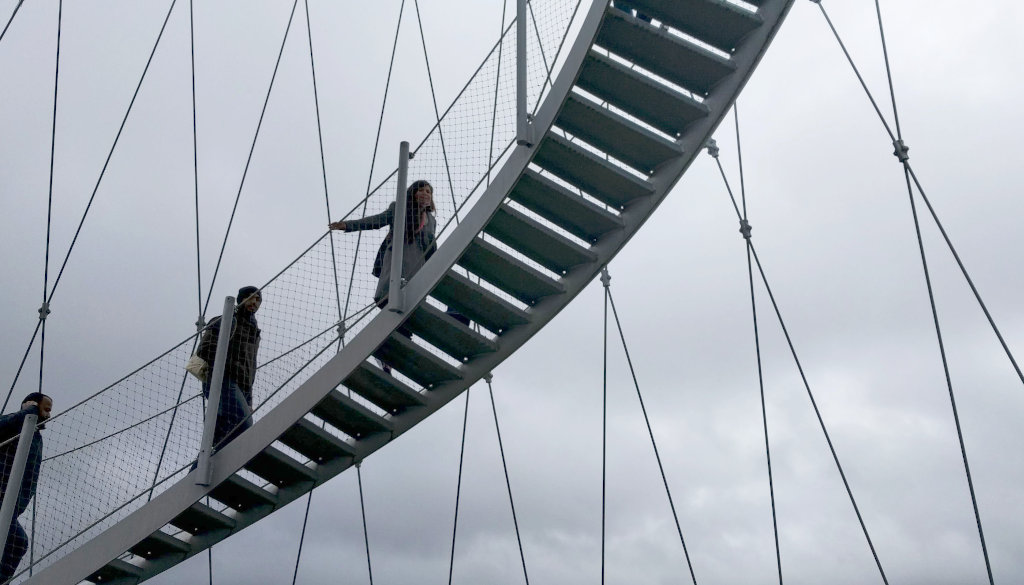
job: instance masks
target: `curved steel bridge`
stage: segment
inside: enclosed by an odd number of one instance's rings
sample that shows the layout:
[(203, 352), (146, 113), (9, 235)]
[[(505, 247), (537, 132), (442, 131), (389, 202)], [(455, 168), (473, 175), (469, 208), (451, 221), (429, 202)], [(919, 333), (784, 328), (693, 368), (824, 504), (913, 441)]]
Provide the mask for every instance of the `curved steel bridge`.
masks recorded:
[[(515, 145), (491, 181), (429, 261), (404, 287), (406, 311), (381, 311), (318, 370), (211, 459), (213, 477), (210, 486), (196, 485), (193, 471), (112, 525), (33, 574), (27, 584), (70, 585), (82, 582), (132, 584), (151, 578), (256, 522), (366, 458), (449, 402), (511, 355), (572, 301), (643, 225), (699, 153), (736, 98), (769, 45), (793, 2), (789, 0), (747, 0), (743, 6), (724, 0), (633, 0), (630, 4), (646, 17), (638, 18), (599, 0), (590, 7), (557, 75), (531, 122), (532, 144)], [(448, 304), (487, 331), (469, 327), (439, 309), (436, 302)], [(395, 331), (402, 325), (449, 357), (445, 359)], [(419, 389), (385, 373), (373, 361), (374, 356), (389, 363)], [(245, 478), (248, 473), (267, 480), (263, 487)], [(322, 427), (309, 421), (308, 413), (326, 423)], [(203, 504), (206, 497), (224, 506)]]

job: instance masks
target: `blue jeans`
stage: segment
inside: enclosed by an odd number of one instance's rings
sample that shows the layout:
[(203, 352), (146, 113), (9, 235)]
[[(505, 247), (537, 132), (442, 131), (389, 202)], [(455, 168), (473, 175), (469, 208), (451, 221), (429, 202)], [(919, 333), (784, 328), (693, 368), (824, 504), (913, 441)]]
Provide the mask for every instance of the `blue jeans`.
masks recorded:
[(4, 583), (10, 579), (16, 571), (21, 561), (28, 549), (28, 537), (16, 518), (11, 523), (6, 544), (4, 548), (0, 562), (0, 583)]
[[(214, 432), (213, 443), (214, 450), (217, 450), (239, 435), (253, 425), (251, 417), (252, 410), (241, 389), (235, 380), (225, 377), (222, 385), (219, 403), (218, 414)], [(203, 394), (208, 400), (210, 393), (210, 379), (203, 383)]]

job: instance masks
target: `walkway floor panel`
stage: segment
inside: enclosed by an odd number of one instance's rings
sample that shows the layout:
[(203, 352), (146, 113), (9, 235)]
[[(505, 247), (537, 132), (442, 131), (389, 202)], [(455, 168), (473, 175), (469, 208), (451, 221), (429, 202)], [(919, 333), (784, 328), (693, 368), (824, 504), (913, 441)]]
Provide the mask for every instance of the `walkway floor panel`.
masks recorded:
[(388, 364), (392, 367), (424, 387), (429, 388), (445, 382), (461, 379), (462, 376), (457, 367), (450, 364), (400, 333), (395, 332), (374, 352), (374, 356)]
[(681, 155), (682, 151), (680, 146), (614, 112), (575, 93), (571, 93), (555, 123), (561, 128), (641, 172), (652, 173), (662, 164)]
[(585, 241), (595, 243), (605, 234), (623, 228), (623, 223), (617, 216), (546, 177), (531, 170), (527, 170), (520, 179), (510, 194), (510, 198), (552, 223)]
[(506, 205), (502, 205), (485, 228), (487, 234), (514, 248), (544, 267), (558, 274), (564, 274), (576, 266), (596, 261), (596, 255), (585, 248), (550, 229), (541, 223)]
[(323, 464), (347, 457), (355, 458), (355, 448), (334, 436), (307, 419), (301, 419), (278, 438), (280, 442), (318, 464)]
[(599, 45), (633, 62), (647, 70), (690, 91), (704, 95), (735, 70), (729, 60), (719, 56), (708, 50), (661, 29), (629, 16), (618, 10), (610, 10), (607, 15), (597, 40)]
[(335, 389), (331, 392), (310, 412), (352, 437), (358, 439), (380, 432), (390, 432), (390, 425), (384, 419)]
[(459, 265), (529, 305), (533, 305), (543, 297), (564, 293), (564, 287), (549, 276), (533, 268), (492, 244), (477, 236), (469, 246), (459, 261)]
[(743, 9), (724, 0), (674, 0), (670, 1), (648, 0), (630, 0), (630, 4), (639, 11), (664, 23), (684, 33), (697, 38), (727, 53), (731, 53), (745, 36), (763, 24), (763, 19), (757, 14)]
[(594, 197), (618, 209), (623, 209), (635, 199), (653, 194), (653, 187), (644, 180), (637, 177), (585, 148), (573, 144), (568, 140), (556, 134), (549, 132), (539, 146), (534, 162), (569, 183), (577, 186)]
[(409, 407), (420, 406), (425, 403), (425, 399), (420, 393), (397, 380), (374, 365), (364, 361), (343, 383), (347, 387), (392, 414), (396, 414)]
[(413, 312), (404, 325), (415, 334), (459, 361), (465, 361), (471, 358), (493, 352), (497, 350), (497, 344), (478, 333), (440, 309), (428, 303), (421, 303)]
[(591, 50), (576, 81), (578, 87), (586, 91), (671, 136), (680, 136), (691, 123), (707, 116), (709, 112), (707, 106), (687, 95), (606, 56)]
[(455, 309), (470, 319), (477, 322), (492, 332), (499, 335), (513, 327), (529, 323), (529, 316), (523, 311), (460, 274), (450, 270), (431, 293), (431, 296)]

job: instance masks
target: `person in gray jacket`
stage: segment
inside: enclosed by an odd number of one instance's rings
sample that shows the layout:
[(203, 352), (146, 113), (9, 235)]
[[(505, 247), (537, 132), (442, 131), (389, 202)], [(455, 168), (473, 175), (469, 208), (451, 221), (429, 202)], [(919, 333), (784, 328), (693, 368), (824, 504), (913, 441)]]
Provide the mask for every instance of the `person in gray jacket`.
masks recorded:
[(35, 392), (26, 396), (21, 405), (21, 410), (0, 417), (0, 499), (7, 491), (24, 418), (30, 414), (38, 414), (37, 427), (32, 437), (25, 470), (19, 489), (12, 520), (0, 563), (0, 583), (6, 583), (15, 573), (21, 560), (27, 551), (29, 545), (27, 534), (18, 521), (18, 517), (27, 509), (29, 503), (35, 494), (42, 460), (43, 442), (38, 430), (46, 427), (42, 423), (50, 417), (53, 404), (51, 397)]
[[(238, 291), (237, 304), (234, 312), (216, 423), (214, 432), (213, 445), (216, 450), (252, 426), (251, 415), (252, 411), (253, 389), (257, 366), (257, 357), (261, 335), (255, 316), (262, 302), (261, 292), (255, 286), (245, 286)], [(205, 397), (210, 397), (211, 372), (216, 355), (221, 318), (213, 318), (205, 329), (196, 352), (209, 365), (202, 388)]]
[[(424, 180), (417, 180), (408, 187), (406, 199), (406, 217), (403, 241), (402, 277), (409, 279), (419, 270), (436, 250), (436, 221), (434, 216), (433, 189), (430, 183)], [(378, 279), (374, 300), (380, 308), (386, 304), (390, 280), (394, 234), (391, 229), (377, 251), (372, 272)], [(329, 229), (350, 232), (370, 229), (391, 228), (395, 218), (395, 204), (391, 203), (384, 212), (360, 219), (333, 222), (329, 224)]]

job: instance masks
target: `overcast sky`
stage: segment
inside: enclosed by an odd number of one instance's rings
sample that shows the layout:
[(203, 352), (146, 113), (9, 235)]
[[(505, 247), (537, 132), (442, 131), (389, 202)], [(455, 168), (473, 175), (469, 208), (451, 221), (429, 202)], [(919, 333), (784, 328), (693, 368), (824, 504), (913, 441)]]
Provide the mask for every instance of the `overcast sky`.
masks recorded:
[[(738, 102), (752, 237), (890, 583), (982, 583), (987, 581), (922, 272), (904, 179), (886, 135), (815, 4), (799, 1)], [(702, 154), (644, 228), (611, 263), (612, 287), (698, 583), (777, 583), (745, 254), (735, 217), (713, 160)], [(187, 3), (176, 9), (54, 300), (47, 331), (44, 387), (60, 409), (106, 385), (191, 333), (197, 313)], [(1020, 146), (1024, 8), (1009, 1), (906, 0), (882, 3), (902, 126), (916, 171), (1012, 351), (1024, 353)], [(602, 289), (596, 281), (540, 333), (494, 372), (494, 390), (530, 580), (535, 583), (596, 584), (600, 572)], [(42, 287), (53, 84), (55, 2), (26, 2), (0, 47), (0, 254), (4, 302), (0, 314), (0, 389), (8, 389), (35, 323)], [(1000, 583), (1024, 583), (1024, 463), (1019, 446), (1024, 390), (930, 219), (922, 227), (961, 420), (995, 579)], [(758, 285), (758, 307), (783, 572), (787, 584), (881, 582), (766, 296)], [(50, 279), (66, 252), (166, 10), (167, 2), (77, 2), (64, 3)], [(301, 2), (226, 252), (214, 299), (273, 275), (324, 230), (325, 211)], [(195, 5), (203, 282), (208, 285), (291, 4), (285, 1), (227, 0)], [(362, 468), (374, 583), (446, 583), (463, 408), (462, 397), (366, 461)], [(331, 206), (339, 216), (365, 194), (399, 1), (353, 3), (310, 0)], [(609, 369), (608, 577), (610, 583), (686, 583), (689, 575), (622, 350), (612, 339)], [(470, 391), (467, 446), (454, 573), (455, 583), (523, 583), (486, 386)], [(298, 583), (368, 583), (356, 477), (350, 470), (314, 493)], [(423, 1), (420, 9), (440, 104), (449, 104), (497, 37), (503, 10), (499, 0)], [(213, 570), (217, 584), (290, 583), (304, 510), (304, 498), (214, 548)], [(391, 172), (399, 139), (417, 143), (431, 126), (433, 112), (411, 5), (403, 24), (375, 179)], [(824, 2), (882, 107), (890, 113), (873, 1)], [(160, 584), (206, 582), (207, 560), (203, 554), (151, 581)], [(735, 133), (731, 117), (716, 132), (730, 180), (738, 188)], [(38, 385), (38, 359), (32, 358), (15, 392), (22, 395)], [(2, 0), (3, 21), (17, 2)]]

